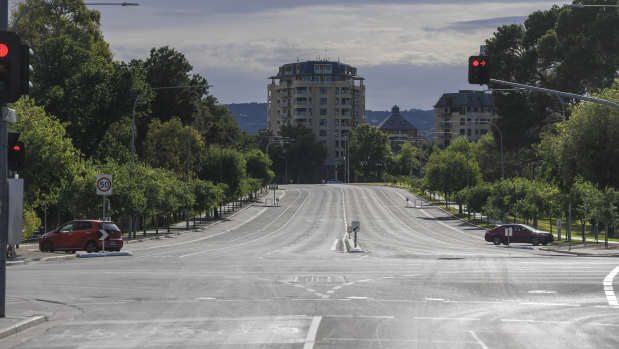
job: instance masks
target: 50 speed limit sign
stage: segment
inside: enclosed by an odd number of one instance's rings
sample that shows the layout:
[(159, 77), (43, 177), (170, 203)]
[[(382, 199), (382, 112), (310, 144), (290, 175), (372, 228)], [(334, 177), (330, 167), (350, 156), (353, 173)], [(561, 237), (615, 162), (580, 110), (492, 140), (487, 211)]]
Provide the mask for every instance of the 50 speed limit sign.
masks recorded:
[(112, 175), (97, 175), (97, 180), (96, 184), (97, 190), (97, 195), (111, 195), (112, 193)]

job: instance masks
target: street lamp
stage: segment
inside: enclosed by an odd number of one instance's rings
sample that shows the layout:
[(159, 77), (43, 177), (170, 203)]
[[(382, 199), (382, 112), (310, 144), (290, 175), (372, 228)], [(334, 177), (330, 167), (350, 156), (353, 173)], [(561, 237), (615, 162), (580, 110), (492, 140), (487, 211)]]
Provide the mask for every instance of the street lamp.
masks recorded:
[[(342, 134), (345, 140), (345, 150), (344, 163), (345, 169), (346, 183), (350, 183), (350, 168), (349, 145), (348, 132)], [(336, 137), (340, 137), (340, 133), (339, 132), (335, 132), (333, 133)], [(337, 172), (336, 170), (336, 174), (337, 176)]]
[[(288, 137), (283, 137), (278, 136), (271, 138), (271, 141), (267, 144), (266, 148), (266, 152), (267, 158), (269, 155), (269, 146), (272, 144), (278, 144), (281, 146), (286, 145), (284, 144), (289, 144), (295, 141), (295, 139), (292, 139)], [(285, 163), (286, 163), (285, 167), (284, 184), (286, 184), (287, 178), (287, 158), (286, 156)]]
[[(136, 98), (133, 105), (132, 114), (131, 140), (131, 146), (130, 169), (130, 173), (132, 179), (133, 177), (134, 154), (135, 152), (135, 112), (137, 103), (141, 96), (145, 93), (149, 91), (153, 91), (173, 89), (194, 88), (207, 88), (211, 85), (200, 85), (198, 86), (176, 86), (154, 87), (145, 89), (140, 92)], [(132, 213), (129, 218), (129, 232), (128, 237), (129, 241), (133, 232), (133, 238), (136, 238), (137, 232), (133, 228), (133, 218)]]
[(131, 3), (123, 2), (121, 3), (65, 3), (67, 4), (57, 3), (53, 4), (49, 3), (42, 4), (33, 6), (26, 9), (18, 16), (11, 27), (10, 31), (15, 31), (16, 26), (23, 16), (35, 9), (42, 7), (54, 7), (77, 6), (81, 6), (94, 5), (99, 6), (103, 5), (128, 6), (139, 6), (139, 3)]

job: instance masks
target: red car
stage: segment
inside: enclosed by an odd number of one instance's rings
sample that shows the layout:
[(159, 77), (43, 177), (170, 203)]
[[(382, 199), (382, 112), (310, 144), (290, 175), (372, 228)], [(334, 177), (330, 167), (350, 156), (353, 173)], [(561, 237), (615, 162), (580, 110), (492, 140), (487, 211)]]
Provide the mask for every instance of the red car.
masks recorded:
[(109, 234), (105, 241), (105, 251), (119, 251), (123, 246), (122, 234), (119, 228), (112, 222), (104, 222), (97, 220), (80, 220), (65, 223), (57, 229), (49, 232), (43, 235), (39, 242), (39, 249), (43, 252), (64, 251), (73, 253), (78, 250), (84, 250), (89, 253), (101, 251), (103, 246), (102, 242), (99, 238), (105, 233)]
[[(496, 246), (502, 243), (506, 245), (513, 242), (518, 243), (530, 243), (534, 245), (538, 245), (540, 244), (545, 245), (554, 241), (554, 236), (550, 233), (539, 230), (524, 224), (508, 224), (499, 226), (487, 231), (485, 235), (485, 240), (489, 242), (493, 242)], [(508, 238), (506, 230), (511, 227), (512, 235)]]

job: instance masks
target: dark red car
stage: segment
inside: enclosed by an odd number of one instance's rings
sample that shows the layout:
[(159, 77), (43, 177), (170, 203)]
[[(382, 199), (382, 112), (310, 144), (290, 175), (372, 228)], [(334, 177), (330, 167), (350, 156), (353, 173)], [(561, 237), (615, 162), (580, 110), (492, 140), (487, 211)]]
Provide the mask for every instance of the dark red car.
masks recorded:
[(105, 241), (105, 251), (119, 251), (123, 246), (122, 234), (119, 228), (112, 222), (108, 221), (104, 222), (97, 220), (79, 220), (65, 223), (57, 229), (49, 232), (43, 235), (39, 242), (40, 251), (45, 252), (61, 251), (74, 252), (78, 250), (84, 250), (90, 253), (103, 250), (102, 242), (100, 238), (105, 233), (109, 234)]
[[(554, 241), (554, 236), (550, 233), (539, 230), (524, 224), (508, 224), (499, 226), (487, 231), (485, 235), (485, 240), (489, 242), (493, 242), (496, 246), (502, 243), (506, 245), (513, 242), (518, 243), (530, 243), (534, 245), (538, 245), (540, 244), (545, 245)], [(507, 232), (510, 227), (511, 229), (511, 236), (507, 236)]]

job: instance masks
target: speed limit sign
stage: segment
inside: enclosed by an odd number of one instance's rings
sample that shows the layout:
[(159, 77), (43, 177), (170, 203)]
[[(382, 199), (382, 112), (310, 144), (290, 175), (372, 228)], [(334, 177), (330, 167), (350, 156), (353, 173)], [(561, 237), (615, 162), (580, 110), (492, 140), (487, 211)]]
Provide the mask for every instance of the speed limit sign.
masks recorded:
[(112, 193), (112, 175), (97, 175), (96, 188), (97, 186), (97, 195), (111, 195)]

